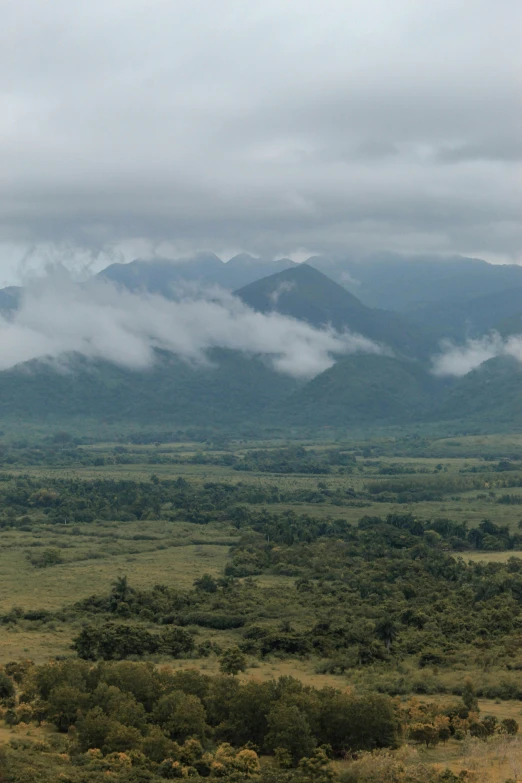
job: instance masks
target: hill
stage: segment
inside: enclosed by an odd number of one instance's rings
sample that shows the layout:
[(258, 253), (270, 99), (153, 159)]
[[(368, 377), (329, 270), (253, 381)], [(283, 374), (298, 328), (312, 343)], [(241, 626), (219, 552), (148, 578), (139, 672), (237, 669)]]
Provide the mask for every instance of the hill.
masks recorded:
[(304, 320), (317, 327), (332, 326), (339, 331), (349, 329), (375, 341), (389, 346), (403, 355), (421, 356), (435, 346), (435, 341), (417, 325), (413, 326), (394, 313), (367, 307), (354, 295), (308, 264), (302, 264), (259, 280), (235, 292), (247, 305), (260, 312), (277, 312), (300, 320)]
[(134, 371), (103, 361), (92, 362), (77, 356), (69, 357), (68, 363), (59, 367), (43, 362), (34, 361), (0, 373), (0, 419), (20, 418), (34, 421), (83, 416), (95, 417), (105, 421), (124, 422), (219, 425), (235, 424), (250, 418), (255, 419), (265, 407), (287, 396), (297, 388), (297, 382), (272, 370), (262, 359), (232, 351), (216, 349), (209, 354), (209, 366), (193, 366), (168, 353), (158, 353), (157, 362), (147, 371)]
[(522, 425), (522, 364), (514, 358), (506, 357), (496, 357), (485, 362), (452, 385), (439, 403), (432, 410), (429, 418), (433, 420), (455, 420), (483, 425), (486, 430), (500, 424), (508, 424), (518, 427)]
[(420, 367), (417, 363), (378, 355), (354, 355), (340, 360), (332, 367), (313, 379), (287, 399), (275, 406), (271, 414), (290, 424), (315, 427), (365, 423), (403, 423), (421, 419), (428, 413), (433, 402), (433, 395), (442, 385)]

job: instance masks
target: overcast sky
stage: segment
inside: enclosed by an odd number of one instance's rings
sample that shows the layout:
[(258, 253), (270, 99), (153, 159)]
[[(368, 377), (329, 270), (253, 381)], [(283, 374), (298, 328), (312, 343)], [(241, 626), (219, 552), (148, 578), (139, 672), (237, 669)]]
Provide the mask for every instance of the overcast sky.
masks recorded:
[(240, 249), (259, 254), (304, 256), (308, 253), (344, 251), (359, 254), (384, 249), (408, 252), (456, 252), (501, 261), (522, 261), (522, 55), (522, 2), (511, 0), (262, 0), (0, 0), (0, 284), (13, 281), (20, 270), (60, 257), (78, 264), (154, 254), (177, 255), (208, 248), (229, 256)]

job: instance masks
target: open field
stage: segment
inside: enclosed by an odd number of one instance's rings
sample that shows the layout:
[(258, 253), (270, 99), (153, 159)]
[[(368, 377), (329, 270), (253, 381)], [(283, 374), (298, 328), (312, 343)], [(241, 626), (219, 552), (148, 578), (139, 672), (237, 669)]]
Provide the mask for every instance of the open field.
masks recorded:
[[(127, 574), (137, 587), (149, 587), (160, 582), (186, 589), (204, 571), (215, 574), (221, 573), (224, 567), (230, 543), (235, 540), (232, 536), (227, 537), (223, 530), (215, 530), (187, 523), (179, 526), (173, 535), (172, 525), (148, 521), (140, 523), (108, 523), (72, 527), (68, 532), (65, 527), (41, 527), (30, 533), (9, 531), (2, 534), (3, 544), (0, 554), (0, 609), (6, 611), (12, 606), (38, 606), (45, 609), (55, 609), (67, 602), (74, 602), (95, 592), (106, 591), (117, 576)], [(64, 562), (49, 568), (34, 568), (26, 557), (42, 547), (57, 547), (62, 551)], [(147, 536), (152, 540), (135, 540), (134, 535)]]

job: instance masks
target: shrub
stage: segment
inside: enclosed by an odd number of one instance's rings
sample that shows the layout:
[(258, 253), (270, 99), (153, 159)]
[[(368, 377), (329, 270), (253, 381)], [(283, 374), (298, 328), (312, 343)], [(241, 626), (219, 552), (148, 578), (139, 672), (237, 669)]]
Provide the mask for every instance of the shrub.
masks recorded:
[(224, 651), (220, 661), (220, 671), (225, 674), (236, 675), (241, 671), (245, 671), (247, 660), (245, 656), (237, 646), (233, 648), (230, 648)]

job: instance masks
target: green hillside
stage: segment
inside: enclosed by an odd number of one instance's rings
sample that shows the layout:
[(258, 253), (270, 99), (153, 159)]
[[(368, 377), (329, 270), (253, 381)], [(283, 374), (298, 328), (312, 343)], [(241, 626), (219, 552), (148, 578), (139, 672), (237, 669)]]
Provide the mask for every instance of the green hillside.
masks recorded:
[(487, 428), (499, 423), (522, 426), (522, 364), (512, 357), (498, 357), (485, 362), (479, 367), (469, 373), (451, 386), (439, 404), (435, 406), (430, 416), (432, 419), (455, 420), (478, 423)]
[(32, 362), (0, 373), (0, 419), (10, 419), (16, 417), (34, 421), (44, 421), (48, 418), (65, 418), (86, 415), (112, 421), (181, 424), (225, 425), (256, 417), (265, 407), (285, 397), (297, 388), (296, 381), (274, 371), (262, 359), (231, 351), (216, 349), (209, 354), (209, 366), (192, 366), (170, 354), (159, 354), (157, 363), (149, 370), (134, 371), (106, 362), (90, 362), (75, 355), (63, 369), (41, 362)]
[(288, 423), (305, 426), (331, 426), (362, 423), (398, 423), (419, 420), (429, 413), (435, 391), (442, 388), (442, 384), (429, 375), (416, 363), (383, 356), (358, 354), (341, 359), (332, 367), (312, 380), (271, 411), (272, 416)]

